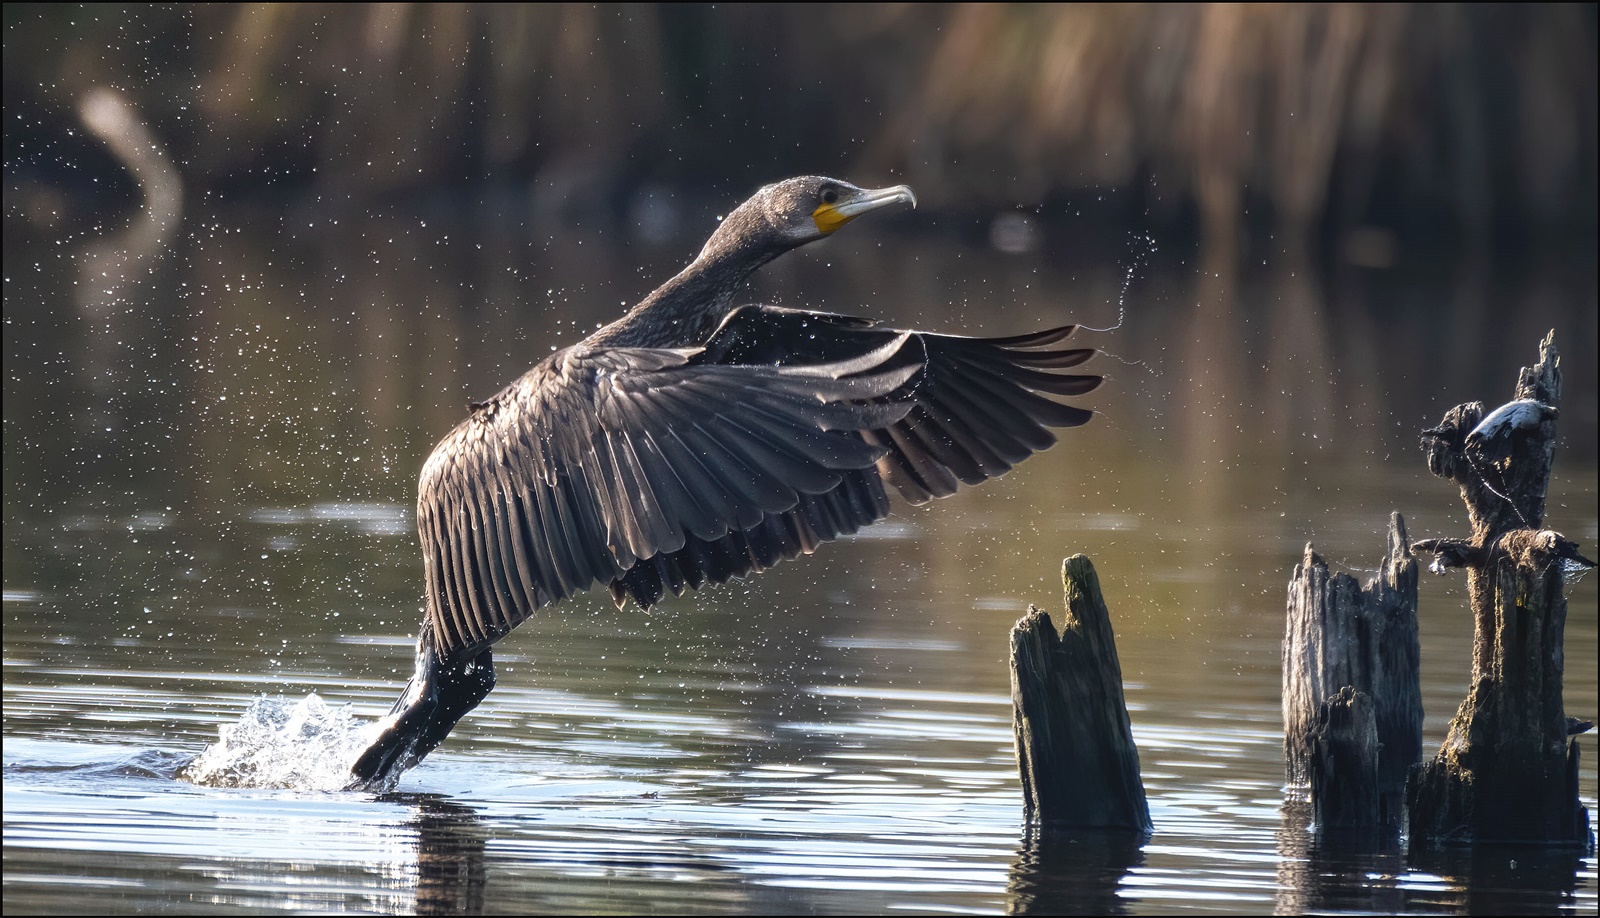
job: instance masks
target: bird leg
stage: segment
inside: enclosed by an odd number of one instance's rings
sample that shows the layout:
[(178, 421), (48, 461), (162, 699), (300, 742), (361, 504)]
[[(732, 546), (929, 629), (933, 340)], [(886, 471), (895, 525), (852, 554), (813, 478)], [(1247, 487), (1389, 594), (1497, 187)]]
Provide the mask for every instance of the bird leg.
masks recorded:
[(441, 663), (428, 637), (425, 626), (419, 645), (415, 672), (404, 693), (382, 723), (379, 735), (354, 763), (346, 789), (380, 791), (389, 789), (401, 773), (417, 764), (446, 738), (457, 722), (480, 703), (495, 686), (495, 678), (490, 650), (485, 649), (474, 657)]

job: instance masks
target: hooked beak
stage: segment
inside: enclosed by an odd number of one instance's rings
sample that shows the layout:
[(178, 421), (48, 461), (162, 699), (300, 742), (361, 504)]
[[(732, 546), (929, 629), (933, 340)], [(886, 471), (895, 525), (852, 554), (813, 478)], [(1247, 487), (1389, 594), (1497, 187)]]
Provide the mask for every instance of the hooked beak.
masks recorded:
[(908, 203), (914, 208), (916, 204), (916, 198), (911, 188), (905, 184), (882, 189), (860, 190), (841, 196), (839, 200), (831, 204), (822, 204), (813, 213), (814, 223), (823, 235), (829, 235), (861, 215), (898, 203)]

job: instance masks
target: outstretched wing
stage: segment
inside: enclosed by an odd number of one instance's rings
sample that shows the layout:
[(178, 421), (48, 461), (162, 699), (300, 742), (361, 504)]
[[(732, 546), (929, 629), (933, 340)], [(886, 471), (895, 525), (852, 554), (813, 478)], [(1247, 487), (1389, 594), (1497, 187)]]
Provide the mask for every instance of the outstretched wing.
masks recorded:
[(860, 358), (906, 335), (911, 339), (884, 362), (886, 367), (919, 364), (907, 390), (892, 397), (911, 400), (912, 408), (894, 423), (862, 433), (864, 439), (887, 450), (877, 467), (883, 478), (915, 505), (954, 493), (959, 484), (973, 485), (1005, 473), (1028, 456), (1052, 446), (1057, 439), (1050, 429), (1086, 424), (1094, 412), (1052, 400), (1041, 395), (1074, 396), (1090, 392), (1103, 382), (1103, 377), (1060, 372), (1081, 365), (1095, 355), (1095, 349), (1056, 348), (1077, 329), (1073, 324), (1013, 337), (975, 338), (882, 328), (866, 319), (765, 306), (750, 306), (733, 312), (706, 347), (706, 358), (734, 364), (767, 364), (777, 367)]
[(1044, 396), (1088, 393), (1102, 378), (1059, 372), (1087, 361), (1094, 350), (1054, 348), (1074, 330), (1069, 326), (1011, 338), (968, 338), (880, 328), (868, 320), (768, 307), (745, 307), (731, 314), (703, 349), (571, 348), (557, 353), (478, 409), (439, 444), (423, 470), (417, 514), (427, 573), (430, 630), (440, 657), (462, 657), (493, 643), (542, 606), (605, 582), (619, 603), (630, 597), (647, 609), (664, 595), (758, 571), (888, 516), (887, 482), (916, 504), (1001, 474), (1056, 439), (1050, 428), (1084, 424), (1093, 413)]
[(873, 372), (911, 372), (902, 387), (877, 399), (908, 408), (885, 423), (862, 428), (856, 436), (883, 452), (872, 468), (842, 472), (840, 484), (831, 491), (808, 495), (791, 510), (765, 514), (758, 526), (744, 526), (714, 540), (688, 535), (682, 548), (639, 561), (610, 585), (619, 604), (628, 596), (647, 609), (664, 594), (760, 570), (886, 517), (890, 508), (884, 485), (893, 484), (914, 505), (1005, 473), (1028, 456), (1055, 443), (1054, 427), (1079, 426), (1094, 413), (1039, 395), (1078, 395), (1098, 387), (1103, 377), (1060, 372), (1088, 361), (1095, 350), (1057, 348), (1076, 328), (1068, 326), (1007, 338), (969, 338), (881, 328), (871, 320), (766, 306), (746, 306), (729, 315), (697, 359), (712, 363), (781, 369), (848, 361), (873, 365)]
[[(910, 336), (891, 336), (839, 360), (783, 367), (718, 363), (699, 350), (570, 348), (547, 359), (477, 410), (438, 445), (422, 472), (417, 513), (428, 583), (427, 608), (437, 652), (453, 657), (475, 652), (504, 635), (538, 608), (602, 582), (617, 582), (643, 561), (722, 541), (731, 533), (755, 529), (841, 487), (849, 475), (871, 470), (886, 450), (863, 440), (856, 432), (896, 422), (911, 406), (891, 396), (919, 371), (916, 363), (895, 359)], [(708, 564), (713, 574), (740, 566), (732, 559)]]

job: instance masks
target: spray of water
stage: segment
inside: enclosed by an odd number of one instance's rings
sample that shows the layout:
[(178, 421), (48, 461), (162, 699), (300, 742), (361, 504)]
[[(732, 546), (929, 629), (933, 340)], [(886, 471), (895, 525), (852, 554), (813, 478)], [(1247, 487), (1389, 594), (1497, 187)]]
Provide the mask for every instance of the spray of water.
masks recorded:
[(1155, 252), (1157, 247), (1154, 238), (1147, 234), (1142, 233), (1131, 236), (1130, 244), (1133, 254), (1125, 274), (1118, 301), (1118, 319), (1114, 325), (1106, 328), (1096, 328), (1088, 326), (1080, 326), (1085, 330), (1099, 333), (1119, 330), (1125, 324), (1127, 296), (1135, 279), (1151, 255)]
[(178, 776), (196, 784), (215, 787), (277, 788), (304, 791), (341, 791), (350, 779), (350, 769), (357, 756), (370, 745), (382, 725), (355, 718), (348, 705), (330, 707), (315, 693), (297, 701), (280, 696), (264, 696), (253, 702), (236, 723), (220, 726), (219, 739), (181, 770)]

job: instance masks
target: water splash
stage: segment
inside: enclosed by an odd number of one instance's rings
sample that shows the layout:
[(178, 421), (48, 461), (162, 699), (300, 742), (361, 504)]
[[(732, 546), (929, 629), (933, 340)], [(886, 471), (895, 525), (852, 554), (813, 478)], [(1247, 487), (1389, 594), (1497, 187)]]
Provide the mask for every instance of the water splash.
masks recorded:
[[(273, 788), (322, 792), (343, 790), (350, 780), (350, 769), (357, 756), (373, 741), (382, 725), (355, 718), (348, 705), (331, 707), (314, 693), (296, 702), (281, 696), (264, 696), (253, 702), (236, 723), (220, 726), (219, 739), (180, 771), (178, 777), (200, 785), (219, 787)], [(391, 785), (377, 790), (393, 790)]]
[(1147, 233), (1140, 233), (1130, 236), (1130, 247), (1132, 251), (1132, 258), (1126, 270), (1118, 299), (1118, 319), (1114, 325), (1106, 328), (1095, 328), (1086, 325), (1082, 326), (1085, 330), (1100, 333), (1117, 331), (1125, 325), (1127, 308), (1127, 297), (1132, 285), (1151, 256), (1157, 249), (1155, 239)]

